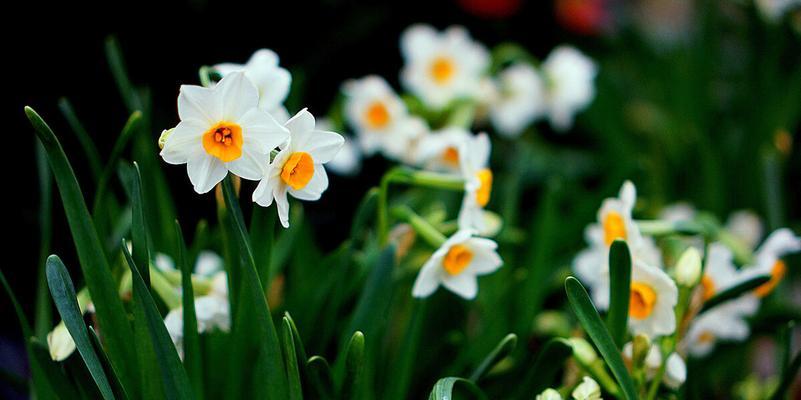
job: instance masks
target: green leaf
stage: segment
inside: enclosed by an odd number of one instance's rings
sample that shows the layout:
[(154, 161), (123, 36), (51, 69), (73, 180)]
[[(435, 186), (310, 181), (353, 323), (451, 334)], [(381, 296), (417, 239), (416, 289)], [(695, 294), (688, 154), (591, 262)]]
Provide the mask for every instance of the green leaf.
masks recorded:
[(517, 398), (531, 398), (532, 393), (538, 393), (551, 385), (557, 378), (559, 371), (563, 369), (565, 362), (573, 353), (572, 347), (563, 339), (557, 338), (547, 342), (537, 356), (532, 367), (527, 370), (524, 377), (521, 382), (521, 386), (517, 391)]
[(127, 319), (127, 315), (117, 292), (117, 287), (96, 230), (74, 173), (55, 134), (32, 108), (26, 106), (25, 111), (46, 151), (61, 197), (62, 202), (76, 248), (85, 281), (95, 305), (98, 324), (104, 327), (104, 339), (111, 362), (119, 369), (121, 379), (129, 388), (134, 381), (133, 372), (136, 368), (136, 357), (134, 353), (132, 331)]
[(253, 243), (254, 260), (259, 276), (265, 287), (269, 287), (270, 282), (273, 275), (270, 270), (274, 239), (275, 220), (277, 215), (274, 209), (263, 207), (255, 207), (251, 215), (250, 236), (251, 243)]
[(294, 337), (291, 323), (285, 315), (282, 320), (283, 348), (284, 361), (286, 366), (286, 372), (288, 380), (288, 390), (289, 394), (288, 399), (293, 400), (302, 399), (303, 397), (300, 378), (300, 374), (297, 361), (297, 354), (294, 342)]
[(453, 393), (458, 384), (461, 387), (475, 399), (487, 399), (486, 395), (471, 381), (463, 378), (455, 377), (447, 377), (437, 381), (432, 390), (429, 396), (429, 400), (452, 400), (455, 398)]
[(195, 306), (194, 301), (194, 290), (191, 279), (192, 267), (188, 261), (186, 255), (186, 248), (180, 224), (176, 221), (175, 226), (178, 243), (177, 265), (181, 272), (183, 323), (183, 337), (184, 363), (189, 379), (198, 399), (203, 399), (202, 362), (202, 355), (200, 349), (200, 340), (198, 332)]
[(485, 358), (472, 373), (469, 378), (470, 381), (477, 382), (496, 364), (511, 354), (517, 343), (517, 335), (510, 333), (503, 338), (498, 344)]
[[(248, 315), (247, 319), (254, 317), (257, 328), (255, 334), (250, 340), (255, 340), (261, 353), (257, 355), (266, 361), (266, 376), (256, 381), (265, 384), (269, 384), (271, 392), (276, 398), (287, 398), (287, 384), (281, 348), (262, 284), (259, 278), (242, 215), (231, 180), (230, 176), (223, 181), (223, 190), (227, 215), (232, 220), (228, 227), (229, 233), (237, 243), (241, 263), (233, 263), (242, 267), (241, 275), (243, 283), (242, 296), (256, 315)], [(246, 317), (238, 315), (234, 322), (234, 329), (237, 334), (246, 334), (242, 331), (247, 325)], [(247, 337), (237, 336), (242, 340), (247, 340)]]
[(565, 281), (565, 289), (571, 306), (579, 321), (597, 348), (611, 370), (622, 390), (625, 400), (637, 400), (636, 391), (617, 347), (611, 337), (586, 291), (579, 281), (573, 277), (568, 277)]
[(361, 385), (365, 359), (365, 338), (362, 332), (358, 331), (353, 334), (347, 349), (345, 364), (345, 374), (340, 393), (340, 399), (346, 400), (359, 398), (360, 386)]
[(334, 399), (334, 384), (333, 375), (329, 364), (326, 359), (320, 356), (312, 356), (305, 365), (309, 373), (310, 390), (313, 394), (310, 398), (319, 399)]
[(104, 399), (115, 399), (114, 395), (104, 370), (88, 336), (88, 332), (76, 299), (77, 295), (66, 268), (58, 257), (54, 255), (48, 258), (46, 270), (50, 291), (57, 308), (86, 366)]
[(103, 349), (102, 344), (93, 327), (89, 326), (88, 329), (89, 335), (94, 349), (100, 360), (101, 364), (109, 379), (113, 392), (117, 398), (128, 399), (129, 397), (126, 390), (123, 385), (119, 380), (118, 375)]
[(182, 399), (189, 399), (193, 398), (192, 392), (188, 378), (161, 316), (158, 311), (156, 304), (145, 284), (132, 257), (123, 242), (122, 248), (132, 276), (132, 284), (135, 292), (134, 299), (143, 310), (146, 321), (136, 321), (136, 323), (147, 325), (150, 341), (150, 345), (153, 346), (161, 373), (164, 393), (169, 400)]
[(399, 355), (393, 366), (394, 373), (394, 377), (389, 381), (386, 396), (389, 399), (404, 399), (408, 398), (408, 392), (415, 368), (417, 362), (418, 352), (423, 335), (424, 322), (426, 318), (428, 307), (428, 302), (424, 299), (419, 300), (415, 299), (412, 305), (410, 320), (407, 327), (401, 347), (403, 350)]
[(395, 250), (394, 245), (388, 245), (382, 250), (374, 264), (357, 303), (353, 318), (344, 334), (351, 335), (357, 331), (362, 331), (367, 337), (380, 337), (376, 333), (386, 325), (387, 315), (391, 300), (393, 287), (392, 274), (395, 263)]
[(61, 98), (58, 102), (58, 106), (70, 127), (73, 131), (79, 141), (88, 162), (93, 178), (96, 184), (101, 176), (102, 166), (100, 155), (94, 142), (77, 116), (71, 104), (67, 98)]
[(607, 326), (610, 334), (618, 348), (620, 350), (625, 343), (627, 330), (631, 284), (631, 275), (632, 269), (630, 252), (627, 243), (623, 240), (617, 239), (611, 244), (609, 255), (610, 281), (610, 306), (606, 321)]
[(111, 70), (119, 91), (126, 106), (130, 112), (143, 109), (142, 105), (142, 101), (134, 86), (129, 80), (122, 54), (116, 39), (112, 35), (106, 39), (105, 49), (107, 61)]
[(759, 275), (738, 284), (720, 292), (705, 302), (699, 313), (699, 315), (727, 301), (735, 299), (748, 292), (749, 292), (766, 283), (771, 279), (771, 275)]
[(40, 205), (39, 216), (40, 241), (39, 250), (39, 257), (37, 267), (37, 282), (34, 327), (36, 336), (42, 341), (46, 340), (46, 335), (52, 327), (52, 309), (46, 277), (45, 268), (46, 260), (50, 252), (52, 237), (52, 210), (53, 206), (52, 195), (53, 178), (47, 160), (47, 155), (40, 141), (36, 139), (36, 159), (39, 182)]
[(783, 372), (780, 383), (771, 397), (771, 400), (781, 400), (787, 398), (787, 393), (793, 383), (798, 372), (801, 367), (801, 351), (795, 355), (792, 361)]
[(109, 183), (114, 174), (117, 169), (117, 166), (130, 139), (140, 126), (142, 121), (142, 113), (139, 111), (135, 111), (129, 117), (120, 134), (114, 144), (110, 154), (106, 165), (101, 172), (95, 192), (93, 204), (93, 215), (97, 218), (106, 195)]
[(133, 166), (134, 173), (132, 178), (131, 187), (132, 219), (131, 231), (132, 237), (133, 255), (133, 259), (136, 264), (140, 268), (139, 272), (143, 279), (147, 288), (150, 289), (150, 275), (149, 270), (150, 260), (150, 256), (146, 221), (145, 216), (146, 213), (143, 198), (141, 180), (141, 174), (138, 166), (134, 161)]

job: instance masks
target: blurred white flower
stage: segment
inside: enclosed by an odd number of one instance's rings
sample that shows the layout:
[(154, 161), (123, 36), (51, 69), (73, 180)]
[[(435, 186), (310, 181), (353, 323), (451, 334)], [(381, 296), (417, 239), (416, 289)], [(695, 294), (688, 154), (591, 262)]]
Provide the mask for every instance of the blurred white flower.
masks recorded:
[(268, 113), (257, 108), (259, 99), (256, 87), (239, 71), (228, 75), (212, 88), (189, 85), (182, 85), (178, 99), (178, 112), (181, 120), (167, 140), (160, 154), (164, 161), (170, 164), (186, 164), (188, 174), (196, 192), (205, 194), (224, 178), (229, 170), (244, 179), (259, 180), (262, 174), (263, 165), (268, 162), (270, 152), (288, 138), (289, 132)]
[(801, 7), (801, 0), (755, 0), (755, 4), (760, 13), (768, 22), (775, 23), (780, 21), (786, 13), (796, 8)]
[(215, 252), (207, 250), (199, 252), (194, 268), (194, 273), (204, 276), (214, 276), (223, 270), (224, 265), (224, 261), (220, 255)]
[(533, 66), (525, 63), (517, 63), (500, 72), (498, 79), (499, 83), (498, 100), (491, 106), (490, 117), (493, 124), (500, 134), (509, 137), (518, 137), (524, 129), (542, 115), (545, 110), (545, 83)]
[(535, 400), (562, 400), (562, 397), (558, 391), (554, 389), (550, 388), (546, 389), (541, 393), (536, 396)]
[[(334, 173), (341, 176), (352, 176), (358, 174), (361, 168), (362, 158), (362, 151), (352, 137), (343, 135), (344, 142), (342, 147), (335, 157), (327, 165), (329, 170)], [(333, 124), (328, 118), (323, 117), (316, 120), (316, 129), (323, 131), (335, 131)]]
[(544, 74), (546, 83), (546, 113), (554, 129), (561, 131), (567, 130), (572, 126), (575, 114), (587, 107), (595, 96), (594, 80), (597, 73), (597, 67), (593, 60), (586, 56), (574, 47), (562, 45), (555, 48), (542, 64), (542, 70)]
[(659, 336), (672, 334), (676, 327), (674, 308), (678, 301), (678, 288), (672, 279), (663, 271), (659, 268), (651, 266), (641, 261), (634, 261), (631, 280), (629, 312), (629, 328), (633, 334), (643, 334), (653, 338)]
[(473, 299), (478, 292), (477, 276), (491, 273), (497, 270), (503, 263), (496, 251), (497, 243), (489, 239), (474, 237), (472, 232), (467, 230), (460, 230), (452, 236), (438, 249), (434, 252), (429, 260), (424, 264), (415, 281), (412, 292), (414, 297), (428, 297), (441, 285), (465, 299)]
[(746, 267), (744, 270), (749, 277), (765, 274), (772, 276), (770, 280), (753, 291), (759, 297), (764, 297), (771, 293), (784, 277), (786, 273), (786, 265), (782, 258), (785, 255), (801, 251), (801, 238), (797, 237), (792, 231), (786, 228), (782, 228), (775, 231), (768, 236), (760, 247), (755, 251), (755, 265)]
[(685, 337), (685, 345), (688, 351), (691, 355), (699, 357), (708, 354), (719, 340), (736, 341), (741, 341), (746, 339), (750, 332), (748, 325), (738, 314), (731, 302), (726, 302), (696, 317), (692, 322)]
[[(668, 356), (665, 372), (663, 376), (662, 382), (669, 387), (673, 389), (677, 389), (685, 382), (687, 370), (685, 362), (678, 353), (674, 352)], [(662, 363), (662, 356), (658, 344), (652, 344), (648, 352), (644, 361), (646, 374), (649, 379), (652, 379), (656, 374)], [(627, 360), (631, 361), (633, 356), (633, 346), (632, 342), (628, 342), (624, 346), (622, 350), (623, 357)]]
[(585, 230), (585, 239), (589, 246), (578, 254), (573, 260), (573, 269), (578, 277), (585, 285), (590, 287), (594, 304), (600, 309), (606, 309), (609, 304), (609, 269), (608, 262), (610, 246), (615, 239), (622, 239), (626, 241), (631, 254), (633, 263), (639, 261), (658, 267), (662, 267), (661, 254), (651, 238), (642, 236), (632, 217), (632, 211), (636, 201), (636, 187), (629, 181), (625, 181), (621, 188), (618, 197), (605, 199), (602, 204), (597, 215), (597, 222), (589, 225)]
[[(230, 307), (227, 298), (218, 296), (214, 294), (195, 298), (194, 305), (196, 314), (198, 333), (209, 332), (215, 330), (219, 330), (225, 332), (229, 332), (231, 323), (230, 312)], [(183, 308), (179, 307), (170, 311), (165, 317), (164, 322), (168, 332), (182, 360), (184, 356), (183, 345), (184, 336), (183, 327)]]
[(343, 137), (335, 132), (316, 130), (314, 117), (304, 108), (284, 125), (291, 133), (289, 142), (282, 145), (281, 149), (263, 173), (263, 176), (252, 196), (253, 201), (264, 207), (269, 207), (275, 200), (280, 222), (285, 228), (289, 226), (289, 203), (286, 195), (290, 194), (297, 199), (314, 201), (319, 199), (328, 186), (328, 178), (323, 165), (333, 159), (344, 143)]
[(439, 110), (458, 98), (474, 98), (479, 90), (481, 81), (490, 64), (490, 57), (485, 47), (472, 39), (467, 31), (462, 27), (451, 27), (439, 33), (430, 26), (418, 24), (408, 27), (401, 37), (401, 49), (405, 64), (401, 72), (401, 81), (405, 87), (430, 107)]
[(573, 390), (571, 394), (574, 400), (601, 400), (601, 391), (600, 387), (596, 381), (589, 377), (585, 376), (580, 384)]
[(761, 220), (757, 214), (749, 210), (740, 210), (730, 214), (725, 226), (725, 229), (739, 239), (751, 249), (755, 248), (764, 233), (764, 228)]
[(688, 247), (682, 254), (677, 262), (675, 267), (676, 277), (676, 282), (680, 285), (687, 287), (692, 287), (697, 284), (701, 275), (702, 266), (701, 253), (694, 247)]
[(260, 49), (253, 54), (246, 64), (221, 63), (212, 67), (223, 76), (240, 71), (256, 86), (259, 96), (258, 108), (270, 113), (278, 122), (283, 123), (288, 120), (289, 114), (283, 104), (289, 92), (291, 81), (291, 74), (285, 69), (279, 66), (279, 56), (270, 49)]
[(460, 149), (471, 139), (472, 134), (464, 128), (450, 126), (423, 136), (420, 140), (417, 156), (417, 163), (427, 169), (436, 171), (455, 172), (460, 172), (460, 159), (461, 161)]
[(672, 222), (687, 221), (694, 219), (698, 211), (690, 204), (685, 202), (677, 202), (664, 207), (659, 214), (659, 219)]
[(47, 344), (52, 361), (63, 361), (76, 350), (76, 345), (62, 320), (51, 332), (47, 333)]
[(484, 132), (463, 142), (459, 150), (461, 171), (462, 176), (465, 180), (465, 192), (458, 218), (459, 230), (472, 230), (482, 232), (486, 230), (484, 210), (490, 199), (493, 180), (493, 175), (489, 167), (489, 160), (491, 149), (491, 144), (488, 136)]

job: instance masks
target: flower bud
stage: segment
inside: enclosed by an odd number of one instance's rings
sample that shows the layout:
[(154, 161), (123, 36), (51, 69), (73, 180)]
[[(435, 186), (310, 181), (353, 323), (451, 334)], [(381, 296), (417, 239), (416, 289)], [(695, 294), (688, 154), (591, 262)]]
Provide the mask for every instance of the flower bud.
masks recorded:
[(638, 366), (642, 365), (649, 353), (651, 349), (651, 342), (648, 336), (643, 334), (637, 334), (634, 338), (632, 342), (632, 359), (633, 365)]
[(585, 376), (581, 384), (580, 384), (574, 389), (572, 393), (572, 397), (576, 400), (601, 400), (601, 391), (600, 387), (596, 381), (589, 377)]
[(158, 143), (159, 149), (163, 149), (168, 138), (172, 133), (174, 130), (174, 128), (169, 129), (163, 130), (158, 140)]
[(568, 340), (573, 350), (573, 354), (580, 363), (584, 365), (589, 365), (593, 363), (598, 357), (596, 352), (592, 346), (585, 340), (581, 338), (570, 338)]
[(76, 345), (63, 322), (60, 322), (47, 336), (47, 343), (51, 358), (54, 361), (62, 361), (71, 355), (76, 349)]
[(554, 389), (550, 388), (546, 389), (541, 393), (536, 396), (536, 400), (562, 400), (562, 398), (559, 392)]
[(676, 267), (676, 280), (678, 284), (687, 287), (693, 287), (698, 283), (701, 273), (701, 256), (698, 250), (693, 247), (689, 247), (681, 256), (678, 261)]

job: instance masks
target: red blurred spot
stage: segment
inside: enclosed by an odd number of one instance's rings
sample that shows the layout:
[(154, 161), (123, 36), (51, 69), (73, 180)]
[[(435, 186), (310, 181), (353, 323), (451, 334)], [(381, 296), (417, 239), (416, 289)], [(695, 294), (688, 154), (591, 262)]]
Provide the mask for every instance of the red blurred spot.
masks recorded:
[(490, 18), (501, 18), (508, 17), (516, 13), (519, 9), (521, 4), (521, 0), (458, 0), (458, 2), (463, 9), (475, 15)]
[(605, 0), (556, 0), (555, 9), (556, 17), (559, 23), (564, 27), (569, 30), (582, 35), (594, 35), (600, 33), (606, 23), (608, 18)]

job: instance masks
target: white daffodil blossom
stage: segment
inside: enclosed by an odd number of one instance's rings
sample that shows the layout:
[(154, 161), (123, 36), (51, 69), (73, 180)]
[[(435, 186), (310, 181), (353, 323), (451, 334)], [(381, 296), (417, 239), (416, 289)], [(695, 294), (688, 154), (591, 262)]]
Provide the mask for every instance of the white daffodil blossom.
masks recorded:
[(288, 121), (285, 125), (290, 132), (290, 140), (281, 146), (281, 149), (264, 171), (263, 176), (252, 196), (253, 201), (264, 207), (268, 207), (275, 201), (281, 225), (289, 228), (289, 209), (288, 194), (300, 200), (316, 201), (328, 187), (328, 178), (323, 165), (334, 158), (344, 143), (343, 137), (337, 133), (317, 130), (314, 116), (304, 108)]
[[(338, 175), (345, 176), (353, 176), (359, 173), (361, 166), (363, 153), (358, 143), (351, 137), (343, 135), (344, 142), (342, 147), (335, 157), (327, 164), (328, 170)], [(316, 119), (316, 129), (323, 131), (335, 131), (334, 126), (330, 119), (324, 117)]]
[(461, 158), (460, 151), (464, 144), (470, 140), (472, 135), (468, 130), (458, 127), (450, 126), (423, 136), (420, 141), (418, 155), (418, 164), (429, 170), (455, 173), (460, 172), (460, 162)]
[(279, 57), (274, 51), (267, 49), (260, 49), (253, 54), (245, 64), (223, 63), (212, 67), (224, 77), (234, 72), (242, 72), (257, 87), (259, 98), (258, 107), (262, 110), (269, 112), (278, 122), (283, 123), (289, 119), (289, 114), (283, 104), (287, 97), (290, 89), (292, 79), (290, 72), (279, 66)]
[(471, 38), (469, 34), (463, 27), (453, 26), (439, 33), (430, 26), (418, 24), (408, 27), (401, 37), (401, 48), (405, 63), (401, 73), (401, 83), (431, 108), (442, 109), (455, 99), (464, 98), (474, 98), (479, 91), (482, 78), (486, 73), (490, 63), (490, 56), (485, 47)]
[(764, 232), (763, 224), (759, 216), (752, 211), (748, 210), (739, 210), (730, 214), (725, 225), (725, 229), (740, 240), (751, 249), (755, 248), (762, 236)]
[(600, 309), (605, 310), (609, 305), (609, 269), (608, 262), (610, 246), (615, 239), (622, 239), (626, 241), (631, 254), (633, 263), (639, 261), (658, 267), (662, 267), (661, 254), (651, 238), (643, 236), (632, 218), (632, 211), (636, 201), (636, 187), (629, 181), (625, 181), (621, 188), (618, 197), (605, 199), (602, 204), (597, 214), (597, 222), (590, 225), (585, 229), (585, 239), (590, 246), (582, 251), (573, 260), (573, 270), (579, 278), (585, 285), (590, 287), (594, 304)]
[(732, 311), (732, 305), (724, 303), (694, 318), (685, 336), (684, 343), (689, 354), (698, 357), (704, 356), (710, 352), (718, 341), (741, 341), (746, 339), (750, 335), (750, 330), (746, 321), (740, 317), (736, 311)]
[(224, 261), (220, 255), (215, 252), (207, 250), (204, 250), (198, 253), (194, 268), (194, 273), (204, 276), (211, 277), (216, 276), (224, 269)]
[(638, 260), (633, 262), (630, 293), (629, 316), (629, 329), (634, 334), (642, 334), (652, 337), (667, 335), (673, 333), (676, 327), (676, 321), (674, 309), (678, 301), (678, 289), (675, 283), (663, 270)]
[(755, 252), (753, 266), (746, 266), (744, 270), (749, 277), (767, 274), (772, 277), (769, 281), (755, 289), (754, 294), (761, 298), (767, 296), (775, 289), (785, 276), (787, 267), (782, 257), (789, 254), (801, 251), (801, 237), (797, 237), (792, 231), (786, 228), (781, 228), (770, 234)]
[(572, 391), (571, 395), (574, 400), (601, 400), (601, 389), (597, 382), (588, 376), (584, 376), (580, 384)]
[(524, 63), (517, 63), (503, 70), (498, 77), (498, 98), (492, 105), (490, 109), (490, 119), (493, 125), (501, 135), (508, 137), (518, 137), (523, 131), (528, 126), (541, 116), (545, 110), (545, 83), (536, 69), (531, 65)]
[[(677, 389), (686, 381), (687, 369), (683, 358), (677, 352), (673, 352), (668, 356), (665, 368), (665, 372), (662, 378), (662, 382), (669, 387), (673, 389)], [(662, 361), (662, 355), (659, 348), (659, 345), (654, 343), (650, 347), (644, 361), (646, 375), (649, 379), (653, 378), (661, 367)], [(628, 362), (632, 362), (633, 352), (633, 346), (632, 342), (627, 342), (622, 349), (622, 355)]]
[(456, 294), (466, 299), (474, 299), (478, 290), (477, 276), (492, 273), (502, 266), (502, 261), (497, 252), (497, 243), (489, 239), (476, 237), (470, 230), (460, 230), (444, 242), (441, 247), (437, 249), (423, 266), (415, 280), (412, 292), (414, 297), (428, 297), (441, 285)]
[(410, 129), (410, 116), (405, 105), (401, 99), (384, 79), (378, 76), (371, 75), (364, 78), (345, 82), (342, 90), (346, 97), (345, 108), (345, 113), (348, 123), (355, 129), (362, 151), (369, 156), (379, 151), (389, 158), (405, 161), (410, 146), (420, 133), (420, 129)]
[(597, 66), (593, 61), (574, 47), (563, 45), (555, 48), (544, 61), (541, 67), (546, 80), (546, 113), (554, 129), (561, 131), (567, 130), (572, 126), (575, 114), (588, 106), (595, 96), (594, 80), (597, 73)]
[(465, 181), (465, 192), (458, 218), (459, 230), (473, 230), (477, 232), (483, 232), (487, 230), (485, 221), (484, 210), (490, 199), (493, 180), (493, 174), (489, 167), (489, 160), (491, 149), (491, 144), (488, 136), (483, 132), (474, 137), (470, 137), (462, 143), (459, 150), (461, 174)]
[(536, 396), (535, 400), (561, 400), (563, 399), (561, 395), (557, 390), (551, 388), (547, 388), (549, 389), (546, 389), (541, 393)]
[(801, 6), (801, 0), (755, 0), (755, 5), (764, 19), (771, 23), (777, 23), (790, 11)]
[(271, 151), (288, 138), (289, 134), (270, 114), (257, 108), (259, 98), (257, 89), (240, 71), (229, 74), (212, 88), (189, 85), (182, 85), (178, 99), (178, 112), (181, 120), (167, 139), (160, 154), (164, 161), (170, 164), (186, 164), (188, 174), (196, 192), (205, 194), (224, 178), (229, 171), (244, 179), (257, 180), (262, 176), (262, 165), (267, 163)]

